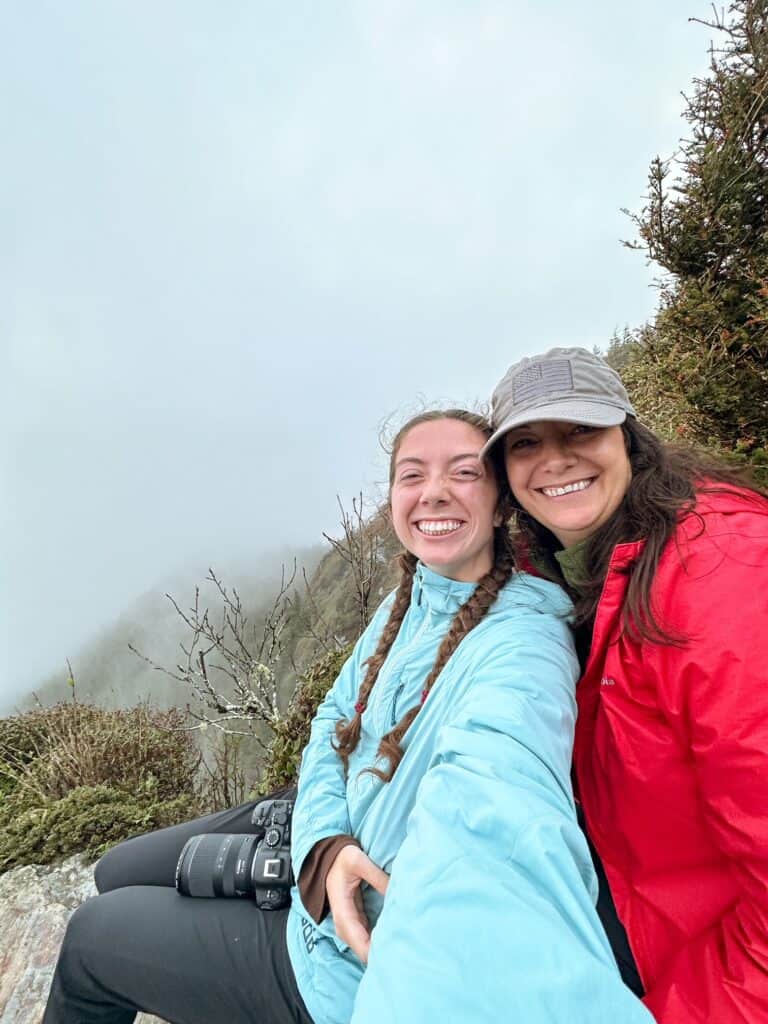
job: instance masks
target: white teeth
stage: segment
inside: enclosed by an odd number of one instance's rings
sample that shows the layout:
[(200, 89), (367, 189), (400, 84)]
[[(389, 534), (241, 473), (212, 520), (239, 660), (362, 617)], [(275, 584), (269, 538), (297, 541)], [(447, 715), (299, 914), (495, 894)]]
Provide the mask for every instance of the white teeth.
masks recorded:
[(446, 534), (454, 531), (462, 526), (462, 521), (446, 520), (439, 521), (419, 521), (416, 525), (420, 532), (431, 535)]
[(541, 488), (542, 493), (551, 497), (563, 495), (584, 490), (590, 486), (592, 482), (592, 478), (576, 482), (560, 487), (549, 487)]

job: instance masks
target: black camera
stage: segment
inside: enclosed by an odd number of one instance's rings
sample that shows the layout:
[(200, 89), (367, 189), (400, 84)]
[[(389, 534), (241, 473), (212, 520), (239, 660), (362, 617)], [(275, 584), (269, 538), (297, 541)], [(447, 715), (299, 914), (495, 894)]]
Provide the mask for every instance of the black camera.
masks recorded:
[(207, 834), (195, 836), (187, 841), (180, 855), (176, 870), (176, 889), (184, 895), (203, 898), (226, 897), (253, 897), (260, 910), (273, 910), (282, 908), (290, 904), (290, 889), (293, 882), (290, 858), (290, 842), (293, 801), (281, 799), (267, 799), (255, 806), (250, 820), (255, 832), (248, 834)]

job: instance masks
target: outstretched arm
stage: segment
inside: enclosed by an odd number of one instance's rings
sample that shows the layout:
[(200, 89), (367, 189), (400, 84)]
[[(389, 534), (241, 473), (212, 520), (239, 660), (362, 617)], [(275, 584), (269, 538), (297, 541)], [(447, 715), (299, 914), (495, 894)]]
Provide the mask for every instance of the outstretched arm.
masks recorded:
[(577, 668), (566, 626), (551, 616), (531, 612), (522, 616), (475, 669), (469, 694), (439, 736), (434, 758), (420, 786), (405, 840), (396, 858), (382, 914), (373, 933), (368, 967), (359, 989), (352, 1024), (410, 1024), (443, 1019), (488, 1022), (523, 1020), (530, 1024), (561, 1020), (576, 1024), (650, 1024), (651, 1017), (621, 981), (594, 908), (595, 881), (587, 846), (577, 826), (570, 783), (570, 765), (575, 714), (574, 695)]

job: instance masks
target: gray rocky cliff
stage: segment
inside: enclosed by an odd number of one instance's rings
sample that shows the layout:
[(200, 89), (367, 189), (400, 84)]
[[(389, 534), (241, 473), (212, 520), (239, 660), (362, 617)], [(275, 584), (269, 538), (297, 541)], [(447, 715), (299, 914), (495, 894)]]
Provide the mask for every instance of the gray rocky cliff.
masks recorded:
[[(95, 894), (92, 867), (80, 857), (73, 857), (59, 865), (21, 867), (0, 876), (0, 1024), (40, 1024), (51, 979), (68, 918), (84, 900)], [(162, 1024), (158, 1018), (143, 1014), (137, 1017), (138, 1024)]]

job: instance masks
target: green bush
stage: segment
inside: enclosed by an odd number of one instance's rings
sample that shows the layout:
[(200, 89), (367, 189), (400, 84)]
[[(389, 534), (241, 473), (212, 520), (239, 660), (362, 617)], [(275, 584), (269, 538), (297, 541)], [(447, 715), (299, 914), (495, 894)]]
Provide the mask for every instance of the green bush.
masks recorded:
[(734, 0), (720, 12), (713, 8), (712, 28), (720, 38), (711, 48), (709, 74), (695, 78), (686, 100), (687, 130), (672, 161), (652, 160), (645, 206), (633, 219), (640, 238), (635, 244), (660, 268), (660, 304), (653, 322), (630, 336), (631, 349), (623, 345), (629, 364), (621, 369), (641, 417), (662, 434), (705, 445), (713, 450), (738, 453), (764, 483), (768, 477), (765, 462), (755, 456), (768, 445), (768, 134), (765, 129), (768, 112), (768, 0)]
[(0, 804), (0, 873), (25, 864), (43, 864), (55, 862), (79, 851), (95, 859), (113, 845), (130, 836), (187, 820), (200, 813), (196, 797), (192, 794), (183, 794), (171, 799), (159, 799), (156, 784), (149, 781), (135, 793), (101, 784), (73, 789), (61, 798), (41, 804), (30, 798), (29, 791), (20, 789)]
[(343, 648), (329, 652), (313, 664), (301, 677), (293, 698), (285, 716), (275, 727), (275, 734), (270, 746), (264, 775), (258, 787), (258, 793), (263, 794), (291, 785), (297, 780), (301, 754), (309, 739), (311, 722), (319, 705), (335, 680), (352, 649), (352, 644)]
[(186, 716), (178, 709), (157, 710), (144, 703), (129, 709), (108, 710), (74, 700), (0, 720), (0, 872), (26, 863), (49, 863), (78, 851), (95, 856), (132, 834), (172, 824), (203, 812), (197, 786), (196, 775), (200, 757), (191, 734), (185, 729)]

